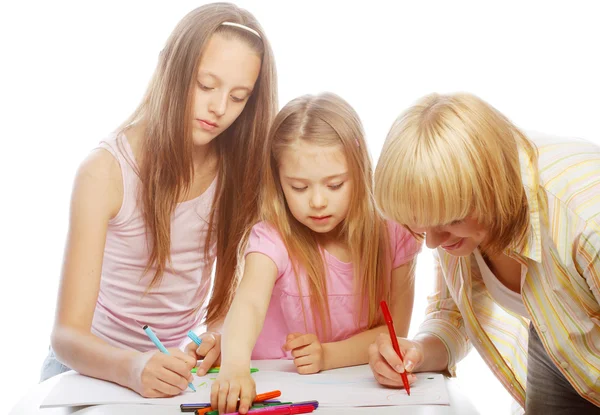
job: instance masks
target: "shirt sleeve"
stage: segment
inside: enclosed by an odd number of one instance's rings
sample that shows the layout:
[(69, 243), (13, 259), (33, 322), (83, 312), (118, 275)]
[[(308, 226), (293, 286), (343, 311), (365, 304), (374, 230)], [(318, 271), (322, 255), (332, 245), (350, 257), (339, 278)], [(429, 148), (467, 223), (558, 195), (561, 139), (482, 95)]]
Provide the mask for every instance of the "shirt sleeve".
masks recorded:
[(406, 228), (394, 222), (388, 222), (388, 226), (390, 233), (390, 241), (392, 245), (393, 253), (392, 269), (395, 269), (415, 258), (422, 248), (422, 242), (418, 241)]
[(594, 222), (588, 222), (583, 232), (580, 234), (575, 252), (575, 264), (578, 271), (586, 281), (597, 304), (600, 304), (600, 225)]
[(288, 253), (284, 243), (279, 234), (272, 226), (264, 222), (260, 222), (252, 227), (244, 257), (251, 253), (260, 253), (265, 255), (271, 259), (275, 264), (278, 270), (278, 277), (282, 275), (287, 269), (290, 261)]
[(455, 377), (456, 364), (466, 356), (470, 349), (471, 345), (464, 326), (463, 318), (446, 284), (442, 269), (440, 264), (438, 251), (434, 252), (435, 266), (435, 274), (434, 291), (428, 298), (425, 318), (418, 330), (417, 336), (421, 334), (433, 335), (439, 339), (445, 346), (448, 353), (448, 372)]

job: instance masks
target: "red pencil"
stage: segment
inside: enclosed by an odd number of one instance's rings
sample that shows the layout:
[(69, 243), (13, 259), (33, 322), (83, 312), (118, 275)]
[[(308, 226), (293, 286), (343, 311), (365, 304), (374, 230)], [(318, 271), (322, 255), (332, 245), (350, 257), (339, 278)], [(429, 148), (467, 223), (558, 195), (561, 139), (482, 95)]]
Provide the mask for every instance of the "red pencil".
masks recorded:
[[(402, 361), (404, 360), (401, 352), (399, 346), (395, 332), (392, 317), (390, 313), (389, 309), (385, 300), (380, 303), (381, 307), (388, 329), (392, 343), (394, 349)], [(404, 387), (410, 397), (410, 386), (408, 380), (406, 370), (401, 374)]]

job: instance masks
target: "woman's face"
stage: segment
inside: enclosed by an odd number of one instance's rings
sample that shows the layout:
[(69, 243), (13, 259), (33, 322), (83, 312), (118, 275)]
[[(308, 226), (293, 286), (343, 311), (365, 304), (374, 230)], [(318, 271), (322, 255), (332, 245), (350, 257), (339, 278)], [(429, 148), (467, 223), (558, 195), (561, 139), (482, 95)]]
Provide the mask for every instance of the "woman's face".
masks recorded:
[(424, 235), (427, 247), (431, 249), (440, 247), (452, 255), (457, 256), (469, 256), (485, 239), (488, 232), (483, 226), (479, 224), (475, 218), (470, 216), (465, 219), (434, 227), (427, 227), (411, 226), (410, 228), (413, 232)]

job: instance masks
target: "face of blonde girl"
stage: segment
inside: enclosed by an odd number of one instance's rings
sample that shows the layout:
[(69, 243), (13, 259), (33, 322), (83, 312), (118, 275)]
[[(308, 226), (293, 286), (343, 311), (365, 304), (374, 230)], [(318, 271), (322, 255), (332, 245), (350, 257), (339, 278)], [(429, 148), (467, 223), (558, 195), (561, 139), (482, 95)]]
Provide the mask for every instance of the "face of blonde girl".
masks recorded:
[(197, 146), (202, 146), (208, 144), (217, 136), (228, 128), (238, 117), (246, 105), (254, 87), (260, 71), (261, 59), (249, 46), (237, 39), (228, 39), (218, 34), (214, 34), (206, 45), (202, 55), (195, 85), (192, 127), (193, 142)]
[(283, 191), (289, 208), (293, 216), (300, 222), (315, 232), (322, 234), (326, 234), (334, 230), (345, 219), (348, 212), (352, 185), (348, 172), (347, 162), (342, 148), (337, 146), (325, 147), (299, 141), (283, 152), (279, 161), (279, 174)]

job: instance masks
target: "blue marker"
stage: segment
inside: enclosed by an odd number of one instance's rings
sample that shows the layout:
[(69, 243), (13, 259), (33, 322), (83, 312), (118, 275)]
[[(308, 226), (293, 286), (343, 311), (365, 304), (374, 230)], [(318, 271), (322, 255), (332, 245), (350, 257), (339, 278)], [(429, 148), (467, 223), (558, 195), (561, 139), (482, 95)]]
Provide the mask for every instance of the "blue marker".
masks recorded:
[[(151, 340), (161, 352), (167, 355), (171, 355), (170, 354), (153, 332), (149, 327), (149, 326), (144, 324), (143, 329)], [(195, 392), (196, 392), (196, 390), (194, 386), (191, 382), (187, 385)]]
[(200, 346), (202, 342), (202, 338), (201, 340), (194, 332), (190, 330), (187, 335), (197, 346)]

